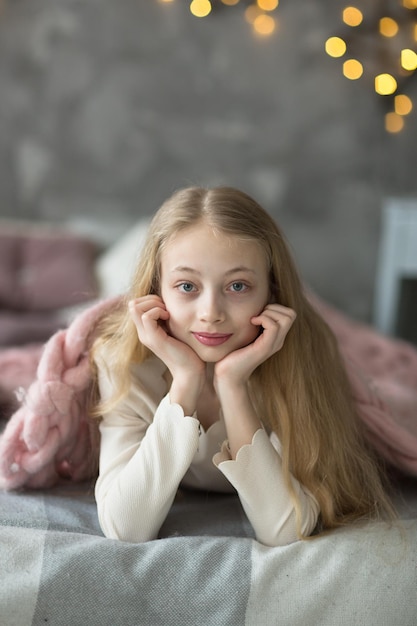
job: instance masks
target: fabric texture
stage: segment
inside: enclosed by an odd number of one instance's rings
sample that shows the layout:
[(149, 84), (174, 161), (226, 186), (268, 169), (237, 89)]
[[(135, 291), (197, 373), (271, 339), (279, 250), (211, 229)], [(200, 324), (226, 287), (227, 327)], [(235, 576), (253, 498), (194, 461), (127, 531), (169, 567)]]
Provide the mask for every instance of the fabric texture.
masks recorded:
[(16, 488), (24, 485), (34, 487), (51, 486), (63, 475), (79, 481), (91, 476), (98, 447), (98, 426), (88, 419), (88, 401), (92, 377), (91, 365), (88, 351), (97, 322), (101, 315), (118, 305), (120, 298), (98, 303), (82, 312), (66, 330), (59, 331), (45, 344), (38, 366), (35, 380), (27, 390), (21, 390), (22, 404), (11, 417), (0, 439), (0, 488)]
[(351, 626), (356, 623), (371, 626), (414, 626), (417, 613), (417, 501), (416, 480), (407, 479), (396, 486), (396, 501), (400, 508), (402, 526), (376, 523), (352, 526), (310, 541), (274, 548), (265, 547), (255, 541), (236, 495), (185, 491), (179, 493), (156, 540), (141, 544), (105, 539), (101, 533), (91, 483), (62, 483), (49, 490), (0, 492), (0, 622), (6, 626), (32, 626), (80, 624), (92, 626), (197, 626), (307, 626)]
[(334, 332), (338, 342), (339, 349), (344, 359), (354, 398), (360, 415), (368, 431), (368, 437), (374, 447), (387, 462), (408, 473), (417, 475), (417, 350), (415, 346), (402, 340), (383, 335), (368, 325), (353, 320), (323, 301), (314, 294), (310, 294), (310, 300)]

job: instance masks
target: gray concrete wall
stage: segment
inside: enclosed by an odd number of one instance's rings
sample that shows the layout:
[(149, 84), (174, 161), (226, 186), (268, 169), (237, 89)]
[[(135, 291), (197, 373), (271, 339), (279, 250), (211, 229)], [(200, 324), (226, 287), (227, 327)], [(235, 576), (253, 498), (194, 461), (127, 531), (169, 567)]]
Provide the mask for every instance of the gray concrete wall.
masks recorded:
[[(254, 38), (238, 7), (220, 7), (202, 21), (189, 15), (187, 0), (164, 4), (154, 0), (3, 0), (0, 18), (0, 217), (67, 222), (109, 244), (141, 216), (150, 215), (175, 188), (190, 184), (227, 184), (239, 187), (256, 197), (284, 227), (305, 280), (325, 298), (358, 319), (371, 319), (383, 199), (390, 196), (417, 196), (416, 155), (417, 112), (412, 112), (401, 135), (388, 135), (383, 128), (384, 102), (366, 81), (349, 82), (341, 76), (340, 63), (324, 54), (324, 41), (338, 30), (341, 4), (332, 0), (280, 1), (278, 31), (269, 39)], [(406, 86), (417, 104), (417, 77)]]

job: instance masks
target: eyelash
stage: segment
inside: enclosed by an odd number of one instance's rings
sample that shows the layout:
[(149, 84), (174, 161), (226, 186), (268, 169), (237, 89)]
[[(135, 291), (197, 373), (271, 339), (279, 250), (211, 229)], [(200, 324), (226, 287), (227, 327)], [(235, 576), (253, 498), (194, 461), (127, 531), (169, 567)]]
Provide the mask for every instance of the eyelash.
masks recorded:
[[(182, 293), (187, 293), (185, 294), (193, 293), (195, 290), (195, 286), (190, 282), (185, 281), (181, 283), (177, 285), (176, 284), (176, 289), (177, 289)], [(190, 291), (188, 291), (181, 289), (185, 286), (191, 286), (193, 289)]]
[(245, 293), (249, 288), (249, 286), (243, 281), (233, 281), (235, 282), (231, 283), (231, 287), (232, 287), (236, 285), (240, 285), (244, 288), (243, 289), (236, 291), (233, 290), (233, 293)]

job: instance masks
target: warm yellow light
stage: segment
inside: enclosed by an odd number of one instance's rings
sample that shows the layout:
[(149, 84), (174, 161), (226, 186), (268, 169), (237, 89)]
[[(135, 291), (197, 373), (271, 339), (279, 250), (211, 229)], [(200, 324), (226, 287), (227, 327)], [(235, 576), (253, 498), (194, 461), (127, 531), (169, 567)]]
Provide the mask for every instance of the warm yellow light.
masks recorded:
[(414, 27), (414, 40), (416, 40), (417, 42), (417, 24), (415, 24)]
[(168, 3), (173, 2), (173, 0), (159, 0), (164, 3)]
[(258, 3), (259, 8), (265, 11), (271, 11), (275, 10), (278, 6), (279, 2), (279, 0), (257, 0), (257, 5)]
[(261, 35), (266, 36), (272, 34), (276, 28), (276, 24), (274, 18), (268, 15), (264, 14), (259, 14), (255, 19), (253, 23), (253, 27), (256, 32)]
[(394, 112), (390, 112), (385, 115), (385, 128), (387, 132), (394, 133), (398, 133), (403, 129), (404, 125), (404, 121), (403, 117)]
[(411, 111), (413, 107), (413, 104), (410, 98), (404, 94), (401, 94), (394, 97), (394, 109), (396, 114), (401, 115), (408, 115)]
[(239, 0), (221, 0), (223, 4), (230, 6), (232, 6), (238, 4)]
[(401, 66), (405, 69), (410, 71), (414, 71), (417, 67), (417, 54), (413, 50), (409, 49), (402, 49), (401, 52)]
[(247, 7), (245, 11), (245, 18), (248, 23), (253, 25), (255, 21), (256, 18), (260, 15), (260, 11), (259, 7), (255, 4), (252, 4)]
[(325, 48), (326, 52), (329, 56), (336, 57), (340, 57), (344, 55), (346, 51), (346, 44), (342, 38), (338, 37), (330, 37), (325, 44)]
[(388, 95), (392, 94), (396, 91), (397, 87), (397, 82), (393, 76), (387, 73), (386, 73), (375, 76), (375, 90), (378, 94), (383, 95)]
[(193, 15), (197, 17), (206, 17), (210, 13), (212, 8), (210, 0), (192, 0), (190, 6), (190, 10)]
[(417, 0), (403, 0), (403, 5), (405, 8), (413, 10), (413, 9), (417, 8)]
[(354, 27), (360, 25), (363, 20), (363, 15), (361, 11), (355, 7), (349, 6), (344, 9), (342, 16), (343, 22), (350, 26)]
[(394, 37), (398, 32), (399, 28), (398, 23), (393, 19), (388, 17), (384, 17), (379, 20), (379, 31), (383, 36), (388, 37)]
[(347, 78), (351, 80), (357, 80), (362, 76), (363, 72), (363, 66), (358, 60), (354, 59), (349, 59), (343, 63), (343, 75)]

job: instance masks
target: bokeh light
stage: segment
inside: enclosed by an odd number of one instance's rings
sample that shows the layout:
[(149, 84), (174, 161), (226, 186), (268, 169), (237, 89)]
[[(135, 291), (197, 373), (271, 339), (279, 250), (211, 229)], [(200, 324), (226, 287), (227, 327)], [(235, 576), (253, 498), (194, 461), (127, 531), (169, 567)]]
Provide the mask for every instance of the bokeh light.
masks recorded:
[(196, 17), (205, 17), (211, 12), (212, 8), (211, 2), (208, 0), (192, 0), (190, 6), (190, 10), (192, 14)]
[(347, 59), (343, 64), (343, 75), (347, 78), (351, 80), (357, 80), (362, 76), (363, 72), (363, 66), (358, 60), (354, 59)]
[(357, 8), (352, 6), (348, 6), (343, 11), (342, 18), (344, 23), (352, 27), (355, 27), (361, 24), (363, 20), (363, 15), (361, 11)]
[(334, 36), (329, 38), (325, 43), (325, 48), (326, 52), (329, 56), (336, 57), (340, 57), (344, 55), (346, 51), (346, 43), (342, 38)]
[(395, 95), (394, 102), (394, 111), (399, 115), (408, 115), (412, 111), (413, 105), (412, 101), (407, 95), (403, 94)]
[(390, 74), (386, 73), (382, 73), (375, 77), (375, 90), (378, 94), (383, 95), (391, 95), (396, 91), (397, 87), (397, 82), (395, 78)]
[(279, 2), (279, 0), (257, 0), (257, 3), (260, 9), (264, 11), (271, 11), (275, 10), (278, 6)]
[(413, 50), (409, 49), (403, 49), (401, 52), (401, 66), (406, 70), (410, 71), (414, 71), (417, 67), (417, 54)]
[(399, 26), (397, 22), (393, 19), (389, 17), (384, 17), (379, 20), (379, 31), (383, 36), (388, 37), (393, 37), (397, 34), (399, 30)]
[(398, 133), (403, 129), (404, 125), (404, 120), (402, 116), (394, 112), (390, 112), (385, 115), (385, 128), (387, 132), (392, 133)]
[(256, 17), (253, 23), (253, 27), (256, 33), (263, 35), (269, 35), (273, 33), (276, 27), (276, 23), (273, 17), (262, 13)]

